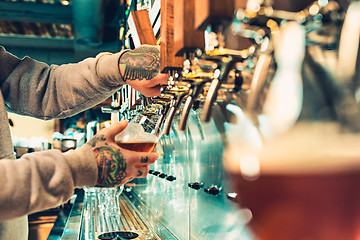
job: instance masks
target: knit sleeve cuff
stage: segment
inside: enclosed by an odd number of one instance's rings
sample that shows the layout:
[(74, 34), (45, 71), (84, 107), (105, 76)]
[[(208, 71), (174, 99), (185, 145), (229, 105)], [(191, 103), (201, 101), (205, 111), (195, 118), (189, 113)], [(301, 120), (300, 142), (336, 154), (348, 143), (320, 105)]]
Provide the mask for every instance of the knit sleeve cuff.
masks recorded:
[(98, 171), (97, 162), (94, 155), (90, 145), (85, 143), (84, 145), (74, 150), (70, 150), (64, 153), (64, 156), (69, 165), (70, 166), (74, 181), (74, 186), (77, 187), (85, 187), (83, 186), (91, 187), (95, 185), (97, 180)]
[(110, 53), (102, 53), (96, 56), (97, 60), (98, 58), (97, 64), (97, 68), (96, 66), (98, 76), (112, 86), (120, 86), (125, 84), (123, 77), (121, 75), (119, 67), (119, 63), (120, 57), (128, 50), (125, 50), (114, 54)]

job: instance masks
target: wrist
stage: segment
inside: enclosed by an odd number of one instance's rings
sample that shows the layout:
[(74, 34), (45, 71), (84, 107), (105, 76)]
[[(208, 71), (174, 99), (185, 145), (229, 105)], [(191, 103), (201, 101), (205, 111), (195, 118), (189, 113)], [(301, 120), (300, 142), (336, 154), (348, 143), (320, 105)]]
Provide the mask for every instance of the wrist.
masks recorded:
[(70, 150), (64, 153), (63, 154), (71, 169), (74, 181), (74, 187), (94, 186), (98, 175), (97, 163), (93, 153), (90, 145), (84, 143), (84, 145), (74, 150)]
[(124, 52), (119, 52), (114, 54), (110, 53), (102, 53), (96, 56), (97, 59), (96, 70), (97, 77), (108, 86), (112, 86), (117, 87), (121, 85), (125, 84), (119, 70), (119, 61), (120, 57), (123, 53)]

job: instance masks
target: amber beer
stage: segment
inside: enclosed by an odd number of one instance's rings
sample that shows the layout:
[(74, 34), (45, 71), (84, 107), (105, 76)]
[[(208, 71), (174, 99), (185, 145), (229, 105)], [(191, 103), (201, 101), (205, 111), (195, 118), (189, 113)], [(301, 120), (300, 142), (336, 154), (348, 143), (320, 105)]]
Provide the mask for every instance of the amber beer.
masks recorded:
[[(247, 149), (238, 145), (226, 151), (224, 162), (226, 166), (230, 189), (238, 194), (235, 199), (240, 207), (249, 209), (252, 215), (248, 225), (249, 229), (259, 240), (335, 240), (343, 239), (354, 240), (360, 240), (360, 192), (359, 188), (360, 176), (360, 151), (359, 144), (360, 134), (345, 132), (335, 125), (320, 123), (296, 128), (287, 134), (264, 144), (261, 151), (246, 159), (259, 162), (259, 170), (257, 176), (255, 171), (250, 171), (251, 177), (247, 176), (246, 168), (255, 164), (245, 164), (246, 157), (251, 153), (243, 154)], [(241, 165), (235, 165), (242, 161)]]
[(239, 194), (237, 200), (240, 207), (245, 207), (251, 210), (252, 218), (249, 223), (250, 228), (259, 240), (301, 240), (305, 239), (328, 240), (337, 240), (341, 239), (354, 240), (360, 239), (360, 192), (358, 189), (358, 184), (360, 180), (360, 173), (354, 171), (350, 173), (337, 174), (332, 176), (316, 175), (265, 175), (254, 181), (249, 181), (245, 180), (239, 175), (230, 175), (233, 185), (233, 189)]
[(140, 152), (152, 152), (155, 150), (156, 144), (155, 142), (134, 141), (120, 142), (122, 141), (116, 141), (116, 142), (120, 148), (121, 147), (125, 149)]

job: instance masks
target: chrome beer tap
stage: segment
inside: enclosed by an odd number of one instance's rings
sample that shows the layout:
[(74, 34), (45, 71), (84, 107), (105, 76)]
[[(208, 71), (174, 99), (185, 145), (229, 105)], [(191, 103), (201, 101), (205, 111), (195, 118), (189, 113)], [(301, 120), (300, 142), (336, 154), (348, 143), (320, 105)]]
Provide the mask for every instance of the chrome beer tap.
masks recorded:
[(182, 81), (186, 83), (189, 89), (187, 94), (188, 95), (184, 96), (185, 101), (179, 122), (179, 130), (183, 131), (185, 130), (187, 121), (190, 111), (194, 105), (195, 101), (198, 99), (204, 99), (204, 86), (212, 80), (213, 75), (212, 71), (214, 67), (214, 63), (212, 62), (206, 62), (211, 64), (209, 66), (205, 63), (200, 62), (204, 59), (199, 59), (201, 56), (201, 51), (202, 50), (198, 49), (194, 52), (189, 52), (185, 55), (185, 59), (182, 74)]
[(156, 124), (155, 131), (155, 133), (156, 135), (160, 133), (161, 129), (162, 128), (169, 110), (170, 108), (170, 103), (171, 99), (163, 96), (164, 97), (156, 97), (152, 98), (153, 103), (151, 104), (157, 106), (158, 110), (159, 118)]
[[(234, 48), (229, 43), (228, 38), (230, 38), (234, 35), (233, 31), (228, 31), (232, 28), (231, 20), (234, 16), (234, 6), (232, 1), (228, 1), (229, 6), (227, 9), (226, 13), (220, 14), (216, 9), (221, 7), (221, 4), (216, 6), (215, 5), (220, 3), (211, 2), (215, 4), (210, 7), (210, 11), (204, 13), (199, 19), (206, 19), (199, 25), (199, 29), (205, 30), (205, 51), (200, 58), (205, 61), (212, 62), (212, 66), (217, 66), (212, 69), (212, 75), (209, 82), (204, 86), (207, 92), (204, 96), (204, 102), (202, 108), (202, 112), (200, 117), (201, 121), (209, 122), (211, 115), (211, 110), (215, 102), (220, 94), (222, 99), (217, 99), (220, 101), (224, 100), (223, 96), (230, 92), (236, 92), (242, 89), (245, 78), (249, 79), (242, 73), (249, 70), (252, 71), (254, 58), (252, 58), (258, 47), (257, 42), (253, 43), (246, 47), (241, 47), (240, 49)], [(262, 34), (260, 32), (258, 37), (260, 42)], [(200, 5), (195, 6), (200, 9)], [(192, 102), (191, 98), (188, 102)]]
[(118, 90), (112, 95), (112, 99), (111, 106), (105, 106), (101, 108), (102, 112), (105, 113), (110, 113), (111, 115), (111, 123), (118, 122), (120, 119), (119, 113), (120, 113), (125, 110), (123, 109), (122, 108), (120, 104), (122, 98), (121, 96), (121, 92), (122, 91)]
[(164, 91), (164, 94), (169, 97), (170, 101), (168, 113), (164, 124), (164, 134), (169, 136), (170, 132), (171, 126), (175, 116), (176, 112), (180, 107), (182, 103), (184, 98), (188, 95), (189, 89), (187, 86), (174, 86)]

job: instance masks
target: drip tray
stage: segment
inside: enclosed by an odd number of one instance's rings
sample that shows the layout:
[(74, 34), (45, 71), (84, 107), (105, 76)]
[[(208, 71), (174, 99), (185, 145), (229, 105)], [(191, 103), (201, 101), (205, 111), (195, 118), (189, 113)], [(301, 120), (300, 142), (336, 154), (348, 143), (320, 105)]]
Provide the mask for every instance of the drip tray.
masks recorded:
[[(80, 240), (86, 239), (103, 240), (109, 240), (114, 239), (118, 240), (123, 239), (148, 240), (161, 240), (153, 230), (149, 226), (137, 209), (133, 205), (123, 193), (119, 198), (120, 204), (121, 217), (110, 221), (101, 217), (100, 216), (97, 202), (90, 202), (88, 203), (84, 202), (84, 208), (82, 212), (81, 223), (81, 229)], [(111, 222), (110, 224), (115, 224), (119, 226), (120, 231), (108, 232), (99, 232), (96, 226), (103, 224), (109, 224)]]
[(142, 216), (129, 200), (128, 200), (126, 196), (122, 195), (120, 197), (121, 223), (121, 229), (126, 232), (132, 232), (138, 234), (138, 237), (134, 238), (128, 238), (124, 237), (124, 239), (155, 240), (161, 240), (157, 236), (152, 230)]

